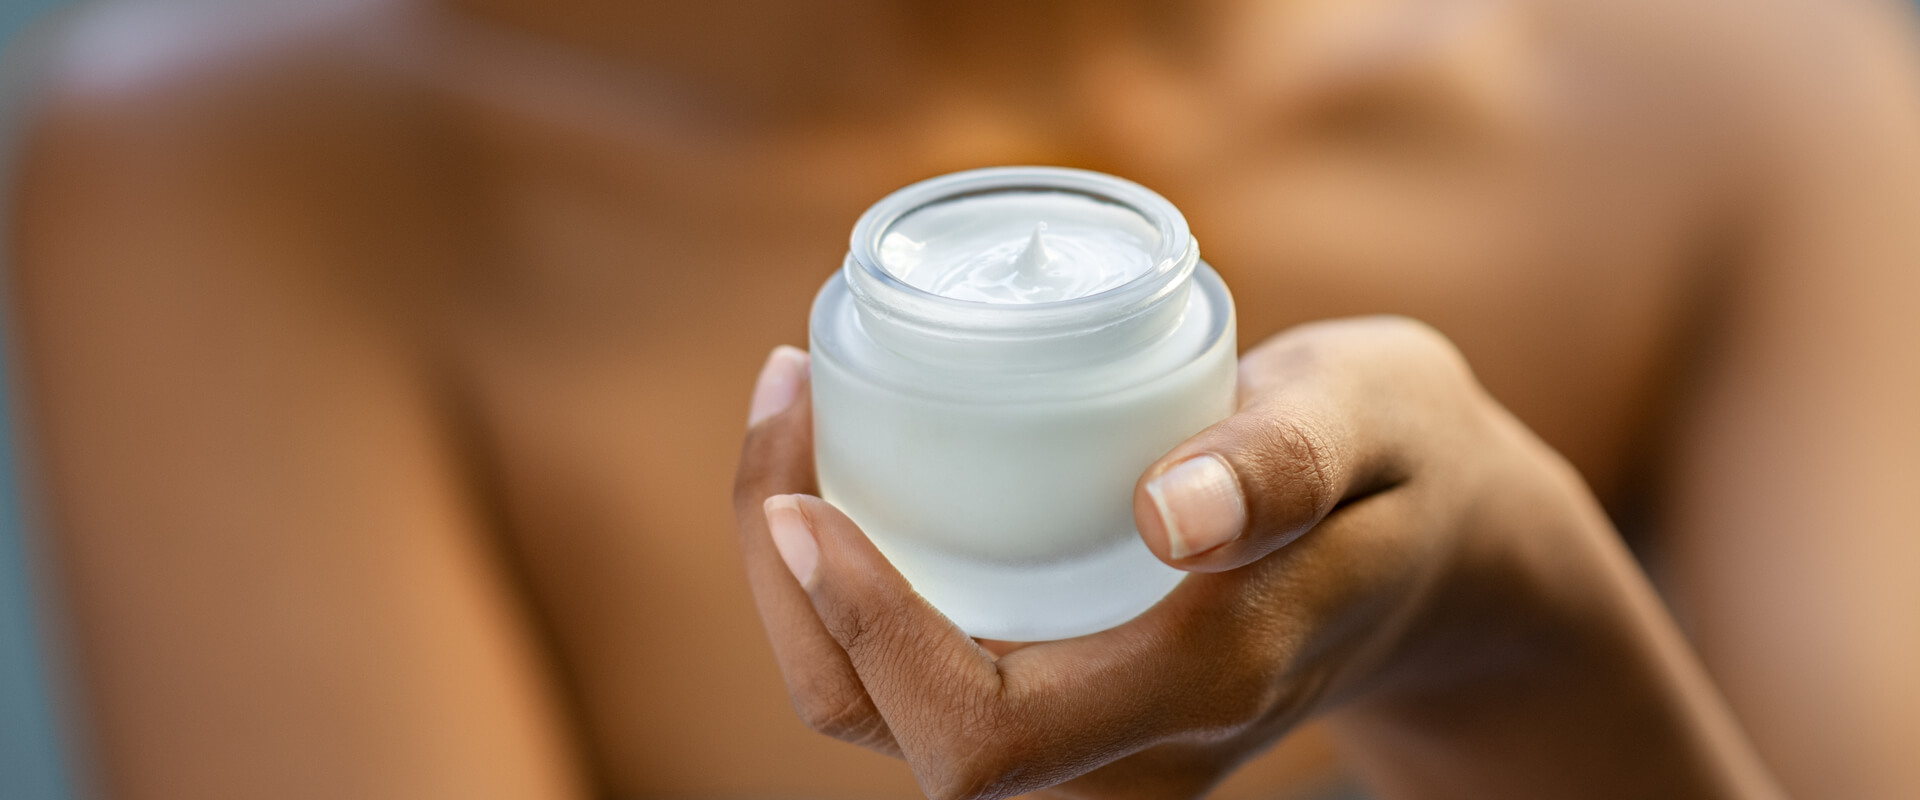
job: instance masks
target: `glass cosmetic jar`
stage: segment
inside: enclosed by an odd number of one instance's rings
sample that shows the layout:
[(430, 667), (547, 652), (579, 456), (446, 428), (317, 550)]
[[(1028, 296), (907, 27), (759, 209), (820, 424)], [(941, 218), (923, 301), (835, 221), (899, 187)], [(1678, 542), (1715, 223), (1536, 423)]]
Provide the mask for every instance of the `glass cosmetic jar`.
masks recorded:
[(816, 298), (810, 321), (815, 455), (821, 495), (849, 515), (922, 596), (972, 637), (1038, 642), (1083, 635), (1124, 623), (1162, 599), (1184, 575), (1156, 560), (1139, 538), (1132, 517), (1132, 491), (1143, 470), (1176, 444), (1231, 414), (1234, 404), (1236, 366), (1233, 304), (1226, 286), (1204, 262), (1179, 210), (1151, 190), (1110, 175), (1059, 168), (1013, 167), (965, 171), (907, 186), (870, 207), (854, 227), (849, 255)]

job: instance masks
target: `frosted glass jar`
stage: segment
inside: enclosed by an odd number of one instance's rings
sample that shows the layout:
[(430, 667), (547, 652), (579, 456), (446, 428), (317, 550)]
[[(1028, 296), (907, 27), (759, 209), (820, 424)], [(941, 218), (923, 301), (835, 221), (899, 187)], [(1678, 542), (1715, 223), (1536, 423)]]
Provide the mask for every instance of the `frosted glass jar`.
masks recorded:
[[(822, 496), (850, 516), (919, 593), (971, 636), (1012, 641), (1054, 640), (1096, 632), (1129, 621), (1171, 591), (1184, 574), (1159, 562), (1140, 540), (1132, 519), (1132, 489), (1143, 470), (1173, 446), (1232, 413), (1235, 387), (1234, 315), (1230, 294), (1215, 272), (1202, 262), (1182, 214), (1167, 200), (1137, 184), (1099, 173), (1056, 168), (1012, 167), (966, 171), (911, 185), (877, 202), (858, 220), (844, 265), (817, 295), (810, 319), (816, 464)], [(1137, 243), (1136, 268), (1083, 296), (1002, 302), (944, 296), (914, 285), (901, 243), (928, 259), (970, 255), (937, 250), (981, 247), (977, 229), (1044, 230), (1049, 217), (1057, 217), (1052, 249), (1069, 253), (1079, 237)], [(1098, 254), (1083, 257), (1052, 274), (1102, 266)], [(1038, 231), (1019, 265), (1042, 251)]]

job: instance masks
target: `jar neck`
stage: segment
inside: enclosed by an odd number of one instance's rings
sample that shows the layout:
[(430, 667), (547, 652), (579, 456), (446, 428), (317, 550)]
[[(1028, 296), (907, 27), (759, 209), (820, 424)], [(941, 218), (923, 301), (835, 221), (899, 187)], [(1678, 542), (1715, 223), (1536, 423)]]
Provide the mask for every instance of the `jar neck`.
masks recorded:
[[(1099, 173), (1058, 168), (1022, 167), (977, 170), (945, 176), (909, 186), (873, 205), (856, 225), (843, 271), (862, 329), (878, 344), (915, 361), (1007, 372), (1049, 371), (1111, 360), (1165, 337), (1180, 325), (1199, 258), (1198, 249), (1177, 209), (1167, 200), (1137, 184)], [(890, 272), (880, 258), (879, 243), (893, 223), (916, 209), (957, 198), (1002, 191), (1044, 191), (1076, 193), (1129, 208), (1153, 226), (1160, 237), (1149, 256), (1152, 264), (1146, 272), (1115, 288), (1082, 297), (1044, 303), (987, 303), (946, 297), (912, 286)]]

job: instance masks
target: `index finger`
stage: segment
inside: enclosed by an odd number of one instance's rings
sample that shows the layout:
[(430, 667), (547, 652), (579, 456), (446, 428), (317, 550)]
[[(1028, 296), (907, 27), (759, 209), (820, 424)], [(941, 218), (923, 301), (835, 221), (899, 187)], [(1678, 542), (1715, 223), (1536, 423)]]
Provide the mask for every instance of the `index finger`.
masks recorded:
[[(733, 492), (738, 538), (755, 603), (799, 718), (821, 733), (896, 756), (899, 749), (860, 682), (845, 652), (835, 644), (812, 609), (804, 591), (793, 580), (770, 537), (762, 509), (768, 497), (815, 490), (807, 353), (791, 348), (777, 348), (770, 356), (756, 387), (754, 416), (743, 444)], [(789, 396), (783, 409), (769, 409), (769, 387)]]

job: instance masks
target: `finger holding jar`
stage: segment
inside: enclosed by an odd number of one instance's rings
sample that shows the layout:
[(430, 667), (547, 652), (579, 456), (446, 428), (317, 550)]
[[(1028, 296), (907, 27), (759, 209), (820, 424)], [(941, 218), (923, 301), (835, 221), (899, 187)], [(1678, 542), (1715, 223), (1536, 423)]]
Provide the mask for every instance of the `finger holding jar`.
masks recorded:
[(1242, 358), (1237, 412), (1174, 448), (1143, 474), (1134, 494), (1135, 522), (1150, 551), (1190, 575), (1165, 599), (1129, 623), (1091, 635), (1030, 645), (997, 659), (920, 597), (846, 515), (814, 496), (806, 392), (752, 427), (735, 500), (752, 585), (797, 710), (816, 730), (905, 758), (930, 797), (1001, 797), (1048, 788), (1064, 797), (1195, 797), (1308, 716), (1325, 714), (1383, 797), (1772, 797), (1777, 791), (1573, 470), (1481, 391), (1459, 354), (1438, 334), (1412, 321), (1384, 318), (1316, 324), (1282, 334)]

